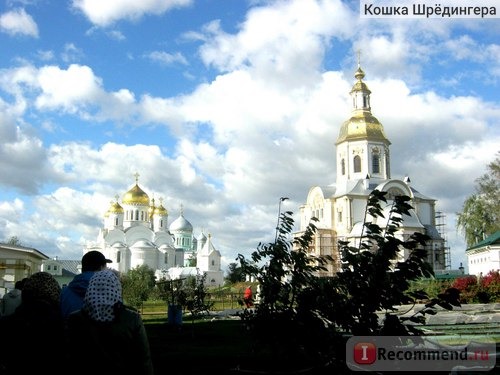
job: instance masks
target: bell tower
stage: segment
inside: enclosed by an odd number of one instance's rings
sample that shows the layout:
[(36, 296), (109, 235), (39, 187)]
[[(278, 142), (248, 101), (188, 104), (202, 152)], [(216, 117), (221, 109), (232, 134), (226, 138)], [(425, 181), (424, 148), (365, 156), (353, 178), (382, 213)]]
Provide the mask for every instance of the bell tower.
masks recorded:
[(386, 136), (382, 124), (372, 114), (371, 110), (370, 97), (371, 92), (363, 81), (365, 74), (359, 64), (354, 76), (356, 80), (350, 92), (352, 103), (351, 117), (342, 124), (336, 143), (337, 176), (336, 181), (337, 187), (345, 186), (350, 181), (361, 180), (380, 181), (390, 179), (389, 141)]

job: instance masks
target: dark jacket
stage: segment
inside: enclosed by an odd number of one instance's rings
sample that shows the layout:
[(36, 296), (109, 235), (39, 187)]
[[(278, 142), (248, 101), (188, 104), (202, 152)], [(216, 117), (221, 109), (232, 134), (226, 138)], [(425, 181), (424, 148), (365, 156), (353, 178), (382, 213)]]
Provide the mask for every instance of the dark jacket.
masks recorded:
[(13, 314), (18, 306), (20, 305), (22, 300), (21, 295), (21, 290), (17, 289), (13, 289), (6, 293), (3, 297), (2, 303), (1, 307), (0, 316), (7, 316)]
[(67, 374), (65, 351), (65, 337), (63, 327), (63, 323), (58, 306), (49, 304), (45, 301), (37, 301), (27, 302), (23, 301), (14, 314), (0, 318), (0, 375), (29, 375), (47, 372), (54, 374)]
[(152, 375), (153, 370), (148, 339), (141, 317), (138, 312), (121, 305), (116, 312), (114, 322), (97, 322), (90, 319), (83, 310), (71, 313), (67, 321), (67, 335), (70, 361), (75, 364), (75, 374), (104, 374), (108, 375), (119, 374)]
[(82, 308), (83, 304), (83, 300), (91, 278), (95, 271), (87, 271), (80, 274), (76, 275), (73, 279), (67, 286), (62, 288), (61, 295), (61, 310), (63, 318), (67, 318), (69, 314)]

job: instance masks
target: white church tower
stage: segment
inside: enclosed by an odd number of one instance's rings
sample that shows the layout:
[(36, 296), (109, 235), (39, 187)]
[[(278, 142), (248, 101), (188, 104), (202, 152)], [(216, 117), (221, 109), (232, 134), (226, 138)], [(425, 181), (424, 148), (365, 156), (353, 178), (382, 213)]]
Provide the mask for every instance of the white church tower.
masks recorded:
[[(446, 265), (444, 240), (436, 229), (435, 199), (424, 196), (411, 186), (408, 176), (401, 180), (391, 178), (389, 148), (391, 143), (385, 134), (383, 126), (373, 114), (370, 102), (371, 92), (363, 81), (365, 74), (359, 65), (354, 76), (356, 80), (350, 92), (352, 107), (350, 118), (342, 124), (336, 141), (336, 183), (326, 186), (314, 186), (310, 188), (306, 203), (300, 207), (300, 227), (295, 236), (302, 234), (313, 217), (318, 218), (313, 252), (317, 255), (331, 255), (334, 259), (325, 275), (331, 275), (339, 269), (340, 258), (338, 248), (338, 240), (349, 241), (353, 246), (358, 244), (362, 233), (368, 196), (375, 189), (387, 192), (388, 205), (384, 209), (387, 218), (394, 195), (405, 195), (410, 197), (413, 208), (409, 217), (405, 216), (398, 237), (405, 239), (415, 232), (425, 233), (431, 237), (427, 247), (428, 253), (428, 261), (435, 271), (444, 269)], [(379, 226), (386, 227), (379, 218)], [(401, 254), (402, 260), (409, 254)]]

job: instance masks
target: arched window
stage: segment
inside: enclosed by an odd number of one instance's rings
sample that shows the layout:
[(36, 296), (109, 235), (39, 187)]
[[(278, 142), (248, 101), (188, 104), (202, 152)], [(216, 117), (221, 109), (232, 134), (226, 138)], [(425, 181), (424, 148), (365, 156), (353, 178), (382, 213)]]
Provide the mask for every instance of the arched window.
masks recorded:
[(361, 157), (358, 155), (356, 155), (353, 160), (354, 170), (355, 173), (361, 172)]
[(118, 226), (119, 220), (118, 222), (118, 218), (115, 218), (115, 226)]
[(341, 174), (344, 175), (345, 175), (345, 159), (342, 159), (341, 162)]
[(378, 150), (374, 150), (373, 154), (372, 155), (372, 173), (380, 174), (380, 156), (378, 152)]

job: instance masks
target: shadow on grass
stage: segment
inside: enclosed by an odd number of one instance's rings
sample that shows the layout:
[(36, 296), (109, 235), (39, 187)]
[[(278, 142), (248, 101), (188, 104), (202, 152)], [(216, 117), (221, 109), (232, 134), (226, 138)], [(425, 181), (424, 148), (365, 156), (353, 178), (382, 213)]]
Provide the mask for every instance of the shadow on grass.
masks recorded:
[[(179, 326), (174, 326), (167, 324), (166, 318), (144, 320), (150, 343), (152, 356), (156, 375), (208, 375), (213, 374), (222, 375), (255, 374), (283, 375), (287, 374), (314, 375), (332, 374), (339, 375), (345, 374), (374, 373), (366, 371), (350, 371), (344, 363), (345, 347), (338, 349), (338, 361), (333, 360), (327, 363), (314, 363), (291, 353), (287, 356), (278, 358), (271, 353), (256, 349), (254, 343), (247, 339), (248, 335), (241, 320), (212, 320), (185, 321)], [(488, 375), (499, 374), (500, 368), (496, 366)], [(474, 375), (486, 374), (484, 372), (473, 372)], [(468, 372), (459, 372), (460, 375), (468, 374)], [(440, 375), (440, 372), (434, 372), (435, 375)], [(497, 343), (497, 351), (500, 349)]]
[(167, 324), (166, 319), (149, 319), (144, 321), (150, 343), (152, 356), (156, 375), (162, 374), (177, 375), (217, 374), (222, 375), (239, 374), (350, 374), (343, 364), (333, 363), (323, 364), (311, 363), (291, 355), (287, 358), (278, 359), (270, 353), (255, 350), (253, 343), (249, 340), (243, 322), (239, 320), (205, 320), (192, 322), (186, 320), (180, 327)]

